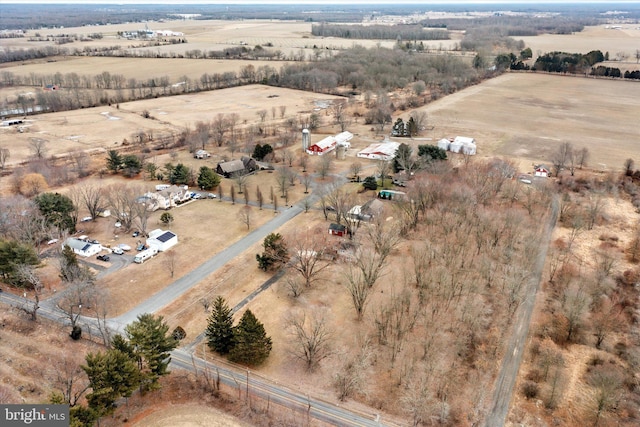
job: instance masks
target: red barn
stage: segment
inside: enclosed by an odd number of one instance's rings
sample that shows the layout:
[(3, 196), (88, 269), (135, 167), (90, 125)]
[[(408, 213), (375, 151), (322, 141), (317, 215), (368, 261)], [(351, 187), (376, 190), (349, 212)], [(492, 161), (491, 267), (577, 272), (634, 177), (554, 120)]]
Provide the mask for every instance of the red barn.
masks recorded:
[(346, 234), (346, 226), (334, 223), (331, 223), (329, 227), (328, 232), (330, 235), (343, 236)]
[(312, 155), (322, 155), (331, 151), (335, 149), (337, 145), (337, 141), (335, 137), (329, 136), (307, 147), (306, 152)]

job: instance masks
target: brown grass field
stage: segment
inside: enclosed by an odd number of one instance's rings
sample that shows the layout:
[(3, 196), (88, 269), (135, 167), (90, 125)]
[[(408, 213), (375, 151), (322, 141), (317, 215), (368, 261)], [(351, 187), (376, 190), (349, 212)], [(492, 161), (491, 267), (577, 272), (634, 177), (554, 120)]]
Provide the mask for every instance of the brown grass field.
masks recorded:
[[(409, 143), (414, 146), (458, 135), (476, 137), (479, 158), (498, 156), (514, 160), (523, 172), (532, 172), (531, 164), (548, 162), (556, 146), (563, 141), (590, 150), (589, 167), (596, 171), (621, 169), (625, 158), (640, 156), (640, 130), (638, 120), (640, 84), (634, 82), (523, 73), (509, 73), (423, 106), (434, 128)], [(0, 144), (11, 151), (10, 163), (15, 164), (28, 159), (30, 137), (48, 140), (49, 154), (60, 156), (75, 149), (96, 152), (95, 161), (100, 162), (105, 152), (141, 130), (173, 134), (200, 121), (209, 121), (218, 114), (236, 113), (250, 124), (258, 122), (257, 110), (287, 105), (286, 118), (307, 114), (317, 108), (315, 101), (337, 99), (333, 96), (255, 85), (204, 93), (125, 103), (119, 105), (29, 117), (23, 134), (11, 128), (0, 128)], [(341, 355), (354, 343), (351, 336), (336, 340), (336, 353), (311, 376), (290, 355), (284, 317), (287, 313), (300, 307), (329, 309), (332, 327), (339, 330), (353, 324), (353, 307), (343, 286), (338, 263), (329, 278), (297, 300), (290, 299), (282, 282), (276, 284), (247, 306), (257, 315), (274, 341), (273, 353), (257, 373), (302, 390), (313, 390), (314, 395), (336, 401), (330, 375), (339, 365)], [(203, 199), (171, 211), (176, 220), (170, 228), (180, 236), (177, 278), (248, 232), (236, 215), (244, 203), (240, 194), (236, 204)], [(189, 343), (204, 330), (207, 318), (199, 299), (223, 295), (232, 307), (269, 277), (257, 269), (254, 256), (261, 248), (256, 245), (226, 267), (197, 285), (186, 295), (161, 310), (171, 327), (183, 326)], [(272, 42), (275, 48), (301, 49), (311, 44), (309, 23), (179, 21), (152, 25), (153, 30), (163, 28), (185, 32), (190, 48), (212, 49), (247, 42), (250, 46)], [(185, 74), (197, 79), (204, 72), (239, 70), (246, 62), (71, 57), (51, 63), (16, 64), (2, 68), (20, 74), (65, 72), (90, 73), (108, 71), (136, 78), (148, 77), (150, 72), (176, 79)], [(0, 354), (12, 356), (6, 365), (19, 364), (19, 376), (5, 371), (3, 377), (10, 378), (11, 400), (43, 401), (47, 395), (45, 384), (33, 381), (39, 375), (52, 383), (51, 374), (41, 375), (47, 360), (61, 356), (57, 350), (68, 341), (55, 326), (47, 332), (55, 337), (36, 354), (28, 340), (16, 341), (24, 333), (27, 337), (48, 331), (24, 331), (23, 323), (6, 313), (0, 333)], [(172, 281), (161, 253), (155, 260), (116, 272), (99, 283), (111, 294), (111, 314), (119, 314)], [(570, 36), (541, 36), (524, 40), (532, 50), (582, 52), (597, 49), (614, 53), (636, 47), (640, 34), (637, 30), (606, 30), (598, 26)], [(243, 425), (226, 419), (210, 409), (194, 405), (181, 407), (158, 405), (146, 419), (135, 419), (135, 426), (176, 425)], [(346, 170), (359, 149), (382, 137), (369, 126), (354, 124), (350, 130), (356, 135), (346, 160), (336, 162), (334, 171)], [(306, 229), (325, 234), (326, 222), (318, 210), (301, 214), (281, 231), (287, 235)], [(87, 231), (104, 243), (134, 242), (130, 235), (114, 238), (113, 220), (100, 218)], [(393, 256), (398, 269), (390, 273), (374, 302), (393, 292), (393, 282), (399, 279), (408, 253), (400, 251)], [(204, 164), (212, 166), (229, 153), (209, 146), (214, 156), (206, 161), (196, 161), (182, 151), (177, 160), (195, 167)], [(259, 184), (263, 192), (275, 184), (273, 174), (262, 172), (248, 180), (252, 201), (255, 197), (255, 186)], [(99, 44), (124, 43), (114, 37), (116, 31), (139, 28), (135, 24), (110, 28)], [(254, 209), (254, 228), (273, 217), (273, 211)], [(109, 176), (102, 179), (93, 176), (90, 181), (99, 185), (131, 181)], [(299, 183), (292, 192), (291, 201), (299, 201), (303, 196)], [(153, 160), (160, 166), (169, 161), (169, 154), (159, 155)], [(1, 177), (0, 188), (6, 195), (10, 177)], [(160, 211), (150, 219), (150, 229), (157, 228)], [(94, 27), (66, 30), (71, 33), (97, 31)], [(322, 133), (337, 133), (337, 128), (325, 124)], [(518, 411), (532, 403), (517, 399)], [(567, 400), (580, 395), (581, 389), (567, 393)], [(140, 112), (148, 110), (155, 119), (143, 119)], [(348, 46), (352, 41), (323, 41)], [(383, 401), (384, 396), (370, 396), (372, 401)], [(90, 343), (80, 353), (95, 349)], [(228, 196), (229, 181), (222, 183)], [(577, 350), (575, 358), (588, 357)], [(280, 120), (266, 119), (276, 126)], [(266, 64), (277, 67), (282, 63), (270, 62)], [(330, 119), (320, 110), (325, 123)], [(178, 45), (161, 47), (169, 51)], [(1, 98), (10, 95), (2, 89)], [(407, 120), (409, 111), (400, 115)], [(581, 376), (577, 370), (571, 378)]]

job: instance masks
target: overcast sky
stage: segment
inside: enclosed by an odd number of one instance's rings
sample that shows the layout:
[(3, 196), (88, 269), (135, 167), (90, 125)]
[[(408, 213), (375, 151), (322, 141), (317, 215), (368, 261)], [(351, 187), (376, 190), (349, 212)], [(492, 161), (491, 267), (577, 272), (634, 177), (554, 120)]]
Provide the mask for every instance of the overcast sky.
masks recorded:
[[(40, 4), (47, 3), (56, 3), (60, 4), (79, 3), (114, 4), (222, 4), (345, 4), (345, 0), (271, 0), (267, 1), (249, 0), (187, 0), (179, 2), (175, 0), (0, 0), (0, 4), (5, 3), (36, 3)], [(547, 3), (621, 3), (639, 4), (640, 0), (566, 0), (562, 1), (556, 0), (517, 0), (513, 1), (503, 0), (434, 0), (425, 5), (425, 0), (349, 0), (347, 4), (392, 4), (396, 3), (401, 4), (420, 4), (426, 9), (429, 4), (497, 4), (508, 3), (512, 4), (523, 3), (530, 3), (534, 4)]]

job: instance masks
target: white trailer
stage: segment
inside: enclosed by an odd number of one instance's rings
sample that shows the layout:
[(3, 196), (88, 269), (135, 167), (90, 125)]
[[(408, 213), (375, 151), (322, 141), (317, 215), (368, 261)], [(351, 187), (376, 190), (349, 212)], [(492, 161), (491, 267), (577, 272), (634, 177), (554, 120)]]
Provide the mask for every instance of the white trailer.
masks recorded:
[(140, 264), (156, 255), (158, 252), (157, 248), (153, 247), (151, 247), (138, 253), (134, 258), (134, 262)]

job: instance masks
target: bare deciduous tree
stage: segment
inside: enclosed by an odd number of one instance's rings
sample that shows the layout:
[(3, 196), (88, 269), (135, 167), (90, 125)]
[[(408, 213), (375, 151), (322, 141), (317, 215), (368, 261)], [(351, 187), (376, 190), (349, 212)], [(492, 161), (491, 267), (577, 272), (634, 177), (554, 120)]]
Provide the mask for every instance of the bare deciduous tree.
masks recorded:
[(365, 382), (366, 371), (371, 364), (371, 360), (373, 356), (373, 351), (372, 346), (368, 338), (366, 338), (354, 348), (359, 348), (358, 352), (353, 358), (343, 354), (339, 359), (344, 360), (343, 366), (334, 375), (334, 384), (338, 392), (338, 397), (340, 401), (344, 401), (349, 397), (353, 395), (356, 391), (361, 390)]
[(97, 217), (99, 212), (104, 208), (106, 203), (104, 193), (102, 187), (88, 184), (78, 187), (78, 191), (81, 199), (90, 216), (95, 220)]
[(31, 137), (29, 140), (29, 148), (32, 153), (33, 157), (37, 159), (42, 159), (46, 157), (47, 150), (47, 145), (48, 141), (44, 139), (35, 137)]
[(312, 311), (308, 317), (304, 311), (298, 311), (290, 314), (286, 319), (285, 324), (290, 330), (292, 337), (292, 354), (304, 362), (307, 370), (312, 371), (318, 366), (320, 362), (331, 354), (331, 345), (332, 332), (328, 324), (326, 313), (319, 311)]
[(6, 148), (0, 148), (0, 169), (4, 170), (6, 165), (6, 163), (10, 157), (10, 150)]
[(292, 252), (290, 260), (289, 267), (299, 273), (302, 277), (305, 287), (310, 287), (316, 282), (321, 280), (322, 272), (331, 266), (329, 261), (323, 258), (323, 252), (327, 245), (325, 232), (319, 235), (309, 231), (303, 234), (298, 234), (292, 238), (288, 239), (290, 248)]
[(332, 168), (333, 161), (333, 157), (329, 155), (324, 155), (320, 157), (318, 167), (318, 175), (319, 175), (321, 179), (325, 179), (328, 175)]
[(573, 148), (571, 143), (565, 142), (559, 145), (557, 149), (553, 154), (551, 160), (553, 167), (553, 172), (555, 176), (558, 176), (560, 173), (567, 165), (573, 157)]
[(303, 185), (305, 190), (304, 189), (304, 194), (308, 194), (309, 192), (309, 188), (313, 182), (312, 178), (308, 173), (304, 173), (300, 179), (300, 181)]
[[(43, 288), (42, 282), (35, 272), (35, 268), (30, 265), (21, 264), (16, 267), (16, 275), (19, 281), (23, 283), (26, 290), (23, 294), (25, 301), (21, 308), (25, 313), (29, 314), (32, 321), (37, 321), (37, 312), (40, 308), (39, 303), (40, 295)], [(34, 300), (28, 301), (29, 291), (33, 292)]]
[(244, 205), (240, 210), (238, 214), (238, 217), (241, 222), (246, 225), (248, 231), (250, 229), (253, 217), (253, 211), (251, 206), (247, 205)]
[(65, 403), (69, 404), (71, 407), (76, 406), (89, 387), (89, 381), (84, 371), (81, 367), (84, 360), (79, 353), (70, 353), (64, 353), (62, 360), (54, 361), (54, 365), (50, 367), (54, 371), (53, 380), (53, 388), (59, 391), (62, 395)]
[(170, 274), (171, 278), (173, 278), (175, 273), (175, 271), (178, 265), (178, 253), (174, 250), (170, 250), (164, 253), (164, 262), (166, 267)]
[(362, 164), (358, 161), (354, 161), (350, 166), (350, 170), (352, 174), (353, 177), (359, 178), (359, 175), (362, 170)]
[(114, 184), (105, 188), (104, 192), (107, 204), (111, 210), (111, 214), (115, 219), (121, 223), (123, 228), (127, 231), (131, 230), (135, 219), (140, 211), (140, 203), (138, 203), (138, 199), (142, 193), (141, 189), (136, 186), (132, 186), (124, 184)]

